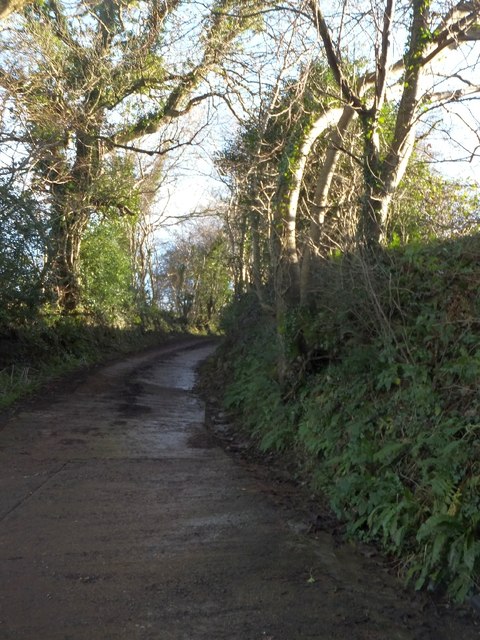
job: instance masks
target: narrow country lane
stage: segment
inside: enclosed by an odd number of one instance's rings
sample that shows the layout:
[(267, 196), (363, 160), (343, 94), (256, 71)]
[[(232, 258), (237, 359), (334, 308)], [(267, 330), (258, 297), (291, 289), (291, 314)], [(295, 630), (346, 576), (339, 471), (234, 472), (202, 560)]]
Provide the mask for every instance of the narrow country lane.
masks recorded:
[(285, 512), (279, 510), (262, 490), (258, 481), (211, 442), (204, 427), (204, 405), (192, 391), (195, 366), (216, 347), (213, 341), (192, 338), (107, 366), (80, 382), (51, 394), (8, 420), (0, 432), (0, 640), (302, 640), (310, 638), (329, 640), (468, 640), (480, 637), (474, 619), (423, 612), (419, 597), (400, 591), (397, 581), (374, 563), (347, 546), (337, 549), (327, 532), (315, 539), (302, 534)]

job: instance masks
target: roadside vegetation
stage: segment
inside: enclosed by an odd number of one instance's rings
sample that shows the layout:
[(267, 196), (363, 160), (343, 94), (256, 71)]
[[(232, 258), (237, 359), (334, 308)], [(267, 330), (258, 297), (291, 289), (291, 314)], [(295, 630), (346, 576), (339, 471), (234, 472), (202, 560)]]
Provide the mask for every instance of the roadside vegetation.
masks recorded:
[[(387, 1), (378, 10), (365, 5), (360, 28), (355, 8), (340, 2), (327, 16), (318, 0), (309, 0), (301, 6), (313, 22), (322, 55), (291, 73), (279, 74), (277, 84), (265, 88), (261, 111), (251, 114), (217, 160), (232, 190), (231, 215), (225, 219), (234, 254), (236, 302), (225, 317), (226, 342), (220, 357), (232, 380), (226, 384), (225, 405), (262, 451), (278, 451), (295, 458), (299, 476), (308, 480), (312, 489), (325, 496), (351, 536), (376, 543), (397, 560), (398, 571), (412, 586), (464, 601), (480, 590), (479, 441), (480, 326), (478, 302), (480, 229), (478, 184), (437, 172), (430, 161), (441, 158), (441, 151), (427, 141), (444, 114), (453, 112), (452, 95), (462, 100), (463, 89), (444, 92), (445, 84), (470, 76), (466, 66), (454, 76), (452, 51), (478, 39), (478, 6), (443, 7), (441, 15), (423, 0), (398, 7)], [(344, 52), (362, 43), (368, 23), (375, 34), (373, 46), (354, 59)], [(405, 53), (395, 62), (392, 55), (401, 49)], [(408, 36), (398, 45), (399, 31)]]
[[(241, 302), (226, 322), (227, 337), (221, 361), (231, 362), (232, 383), (226, 387), (225, 403), (262, 451), (285, 452), (296, 460), (298, 475), (316, 491), (327, 496), (336, 515), (347, 525), (347, 535), (378, 543), (386, 552), (397, 557), (399, 571), (414, 587), (443, 592), (462, 602), (477, 586), (480, 557), (480, 458), (478, 381), (480, 377), (479, 236), (387, 249), (373, 269), (366, 269), (357, 255), (343, 256), (325, 263), (321, 270), (324, 286), (316, 308), (289, 313), (279, 345), (274, 319), (265, 315), (252, 297)], [(278, 361), (284, 356), (287, 352), (286, 374), (280, 383), (277, 373)]]

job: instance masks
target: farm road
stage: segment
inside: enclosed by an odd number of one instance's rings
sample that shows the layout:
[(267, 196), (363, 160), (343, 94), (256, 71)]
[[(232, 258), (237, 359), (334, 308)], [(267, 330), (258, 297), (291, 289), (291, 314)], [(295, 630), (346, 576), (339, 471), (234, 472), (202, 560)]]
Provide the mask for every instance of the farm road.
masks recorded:
[(326, 640), (469, 640), (479, 637), (479, 629), (468, 613), (463, 617), (437, 612), (418, 596), (405, 594), (393, 576), (348, 545), (337, 547), (328, 532), (307, 537), (294, 514), (275, 505), (257, 478), (219, 449), (204, 427), (204, 403), (192, 392), (195, 366), (212, 352), (216, 343), (200, 338), (187, 338), (109, 365), (74, 382), (70, 380), (9, 418), (0, 428), (0, 640), (306, 640), (310, 638)]

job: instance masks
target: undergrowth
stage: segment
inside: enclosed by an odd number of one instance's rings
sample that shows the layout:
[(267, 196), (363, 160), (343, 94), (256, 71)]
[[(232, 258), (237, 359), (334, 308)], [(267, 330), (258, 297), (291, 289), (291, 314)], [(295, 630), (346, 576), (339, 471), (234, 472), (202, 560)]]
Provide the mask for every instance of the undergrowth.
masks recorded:
[[(349, 535), (379, 544), (389, 553), (398, 556), (403, 576), (417, 588), (446, 593), (461, 602), (478, 589), (480, 565), (480, 324), (480, 238), (474, 237), (423, 246), (411, 246), (386, 252), (374, 267), (367, 266), (357, 257), (350, 255), (319, 267), (319, 288), (311, 309), (292, 312), (279, 340), (272, 319), (255, 317), (260, 313), (251, 301), (236, 312), (239, 329), (227, 324), (226, 350), (232, 362), (232, 381), (224, 397), (228, 408), (235, 409), (261, 449), (294, 450), (299, 465), (316, 490), (327, 495), (336, 514), (346, 523)], [(288, 375), (280, 382), (277, 376), (278, 358), (289, 359)]]

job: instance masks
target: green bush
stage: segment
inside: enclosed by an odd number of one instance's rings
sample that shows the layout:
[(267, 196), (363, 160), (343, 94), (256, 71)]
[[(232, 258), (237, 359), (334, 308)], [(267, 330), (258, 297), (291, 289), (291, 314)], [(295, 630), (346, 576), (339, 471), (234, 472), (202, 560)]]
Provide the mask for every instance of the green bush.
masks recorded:
[(90, 225), (85, 234), (82, 245), (82, 280), (83, 284), (82, 301), (85, 308), (104, 323), (122, 326), (130, 324), (137, 312), (135, 305), (135, 296), (132, 281), (132, 271), (131, 254), (129, 246), (129, 232), (133, 222), (128, 219), (120, 218), (119, 219), (96, 221)]

